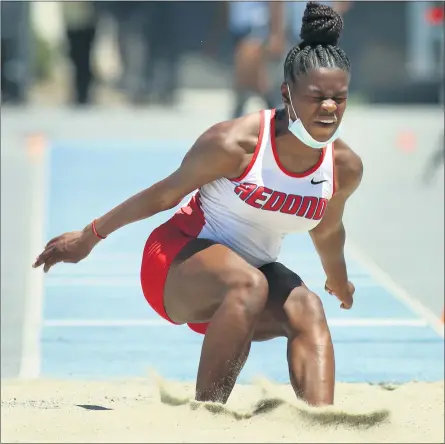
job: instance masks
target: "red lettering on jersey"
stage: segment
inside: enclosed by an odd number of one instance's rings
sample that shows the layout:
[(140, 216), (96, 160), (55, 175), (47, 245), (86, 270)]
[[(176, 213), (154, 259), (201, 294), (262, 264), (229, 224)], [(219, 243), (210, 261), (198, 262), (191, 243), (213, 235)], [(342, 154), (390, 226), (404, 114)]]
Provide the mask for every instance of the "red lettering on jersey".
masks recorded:
[(268, 198), (267, 194), (271, 194), (273, 190), (260, 186), (249, 196), (249, 197), (245, 202), (251, 206), (257, 208), (261, 208), (262, 206), (262, 202), (260, 201), (263, 201)]
[(279, 210), (282, 206), (286, 199), (287, 195), (286, 193), (277, 191), (273, 191), (272, 195), (269, 198), (263, 206), (262, 208), (263, 210), (275, 212)]
[(328, 200), (325, 198), (320, 198), (318, 201), (317, 209), (316, 209), (314, 217), (313, 215), (313, 220), (321, 220), (325, 212), (327, 206)]
[(240, 197), (241, 200), (245, 201), (247, 198), (257, 187), (256, 185), (249, 183), (241, 183), (240, 185), (236, 186), (234, 190), (236, 194)]
[(302, 200), (302, 196), (290, 194), (288, 194), (284, 204), (280, 210), (281, 213), (290, 214), (295, 214), (300, 206)]
[(319, 220), (323, 218), (329, 200), (325, 198), (319, 198), (312, 196), (307, 196), (303, 197), (299, 195), (289, 194), (282, 192), (273, 190), (269, 188), (249, 183), (241, 183), (235, 187), (234, 191), (239, 197), (249, 205), (255, 208), (273, 212), (279, 211), (285, 214), (294, 215), (308, 219)]
[(304, 217), (308, 219), (312, 219), (315, 213), (317, 206), (318, 202), (318, 198), (310, 196), (305, 196), (301, 205), (296, 215), (299, 217)]

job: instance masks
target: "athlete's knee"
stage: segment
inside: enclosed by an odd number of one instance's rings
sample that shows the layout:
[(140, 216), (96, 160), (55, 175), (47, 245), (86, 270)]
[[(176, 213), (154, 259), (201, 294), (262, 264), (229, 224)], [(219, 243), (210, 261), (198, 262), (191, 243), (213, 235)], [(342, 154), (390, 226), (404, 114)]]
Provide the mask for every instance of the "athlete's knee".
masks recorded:
[(226, 279), (226, 298), (227, 302), (236, 306), (253, 314), (258, 315), (262, 312), (267, 301), (268, 293), (268, 283), (263, 273), (255, 269), (240, 269), (229, 274)]
[(288, 327), (292, 333), (324, 333), (327, 329), (327, 323), (325, 314), (323, 304), (319, 296), (304, 287), (300, 287), (293, 290), (290, 294), (284, 306), (284, 309), (287, 316)]

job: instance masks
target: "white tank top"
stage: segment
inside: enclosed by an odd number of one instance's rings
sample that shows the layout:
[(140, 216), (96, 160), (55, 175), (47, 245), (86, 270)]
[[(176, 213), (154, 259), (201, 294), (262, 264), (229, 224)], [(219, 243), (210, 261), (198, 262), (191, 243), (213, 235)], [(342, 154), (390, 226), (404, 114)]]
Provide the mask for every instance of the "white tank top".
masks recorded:
[(261, 122), (258, 142), (252, 159), (242, 176), (232, 180), (221, 178), (203, 186), (197, 191), (188, 204), (180, 209), (174, 217), (179, 223), (180, 228), (188, 235), (213, 240), (230, 248), (255, 267), (276, 261), (279, 254), (283, 238), (289, 233), (300, 232), (307, 232), (319, 224), (324, 214), (328, 202), (335, 190), (333, 143), (323, 149), (319, 160), (315, 166), (304, 173), (299, 174), (287, 172), (279, 160), (275, 144), (275, 110), (262, 110), (261, 115)]

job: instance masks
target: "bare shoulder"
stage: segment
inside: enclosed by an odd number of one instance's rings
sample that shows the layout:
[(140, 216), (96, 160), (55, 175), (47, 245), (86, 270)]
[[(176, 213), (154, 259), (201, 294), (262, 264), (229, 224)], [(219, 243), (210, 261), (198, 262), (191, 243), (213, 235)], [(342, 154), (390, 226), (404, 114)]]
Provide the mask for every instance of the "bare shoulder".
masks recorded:
[(219, 122), (208, 129), (198, 138), (193, 146), (184, 158), (184, 162), (188, 162), (193, 158), (198, 158), (202, 161), (208, 158), (211, 163), (218, 163), (226, 165), (223, 170), (226, 175), (235, 177), (242, 173), (248, 164), (255, 150), (258, 140), (261, 124), (261, 120), (260, 113), (258, 112), (240, 118), (227, 121)]
[(334, 159), (337, 181), (339, 191), (344, 191), (348, 194), (352, 194), (361, 182), (363, 174), (363, 163), (359, 155), (353, 151), (351, 147), (339, 138), (335, 143), (334, 148)]
[(217, 123), (210, 128), (202, 135), (215, 143), (216, 146), (225, 151), (230, 153), (247, 154), (252, 153), (255, 149), (258, 140), (258, 136), (260, 131), (261, 121), (260, 113), (258, 112), (235, 119)]
[(221, 178), (234, 178), (239, 177), (248, 165), (255, 149), (258, 131), (260, 127), (260, 112), (256, 115), (230, 121), (217, 123), (204, 132), (195, 142), (183, 159), (180, 166), (171, 174), (155, 186), (170, 204), (176, 205), (177, 201), (196, 189)]

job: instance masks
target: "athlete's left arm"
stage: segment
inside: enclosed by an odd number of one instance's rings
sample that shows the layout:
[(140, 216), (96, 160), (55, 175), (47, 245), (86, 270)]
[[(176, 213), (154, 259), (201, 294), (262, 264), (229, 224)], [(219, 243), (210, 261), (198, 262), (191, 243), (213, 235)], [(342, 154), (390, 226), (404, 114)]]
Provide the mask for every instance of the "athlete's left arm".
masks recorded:
[(342, 291), (348, 286), (348, 280), (347, 269), (344, 254), (344, 248), (346, 235), (343, 223), (343, 215), (346, 202), (358, 187), (361, 181), (363, 172), (363, 165), (359, 156), (355, 153), (341, 140), (335, 141), (335, 166), (336, 188), (335, 193), (329, 202), (322, 220), (310, 233), (312, 240), (320, 258), (327, 277), (327, 285), (338, 296), (335, 290)]

